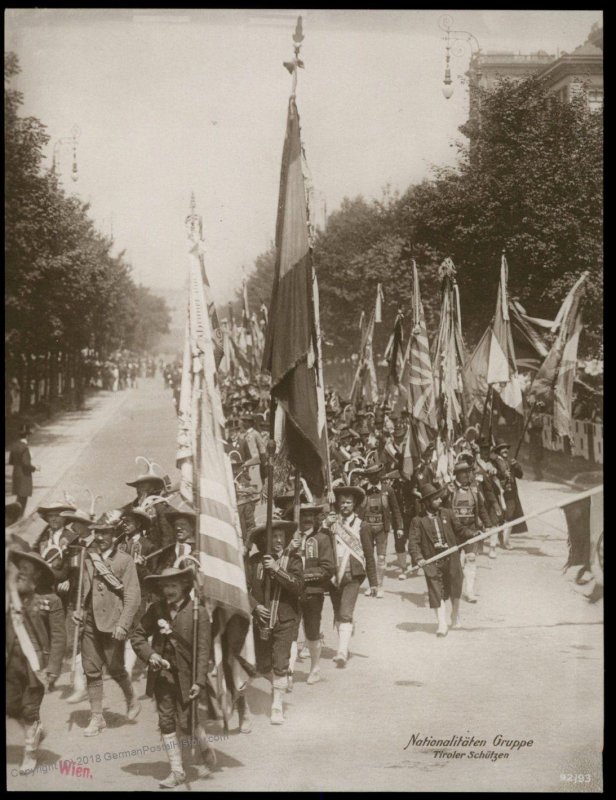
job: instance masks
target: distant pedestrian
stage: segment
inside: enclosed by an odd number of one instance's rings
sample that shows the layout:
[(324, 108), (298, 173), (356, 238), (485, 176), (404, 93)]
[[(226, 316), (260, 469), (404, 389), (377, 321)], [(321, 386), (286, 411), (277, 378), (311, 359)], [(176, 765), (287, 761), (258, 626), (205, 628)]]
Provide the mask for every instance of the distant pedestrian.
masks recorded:
[(21, 393), (19, 383), (17, 377), (13, 377), (10, 382), (10, 388), (9, 392), (10, 400), (10, 414), (14, 416), (18, 414), (20, 409), (20, 401)]
[(32, 474), (36, 469), (31, 460), (31, 455), (28, 443), (28, 437), (30, 433), (30, 429), (28, 425), (22, 425), (20, 429), (20, 439), (10, 448), (9, 464), (13, 467), (12, 480), (12, 492), (16, 497), (22, 508), (22, 517), (25, 512), (28, 498), (32, 496), (33, 489)]

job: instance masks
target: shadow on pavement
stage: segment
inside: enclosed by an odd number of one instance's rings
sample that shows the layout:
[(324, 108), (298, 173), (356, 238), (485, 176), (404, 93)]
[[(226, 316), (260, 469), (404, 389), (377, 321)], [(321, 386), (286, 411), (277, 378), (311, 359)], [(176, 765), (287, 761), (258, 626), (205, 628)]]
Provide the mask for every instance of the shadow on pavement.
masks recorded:
[(405, 632), (418, 633), (418, 632), (427, 633), (434, 635), (437, 627), (436, 622), (432, 623), (427, 623), (417, 622), (415, 623), (407, 622), (397, 624), (396, 628)]
[(427, 607), (428, 604), (427, 599), (427, 594), (422, 592), (423, 593), (401, 592), (394, 592), (399, 596), (405, 601), (410, 602), (414, 605), (419, 608)]
[[(49, 767), (57, 762), (61, 757), (60, 755), (43, 747), (39, 749), (39, 753), (37, 761), (37, 768)], [(6, 760), (7, 764), (17, 764), (21, 763), (24, 751), (23, 745), (7, 745), (6, 752)]]

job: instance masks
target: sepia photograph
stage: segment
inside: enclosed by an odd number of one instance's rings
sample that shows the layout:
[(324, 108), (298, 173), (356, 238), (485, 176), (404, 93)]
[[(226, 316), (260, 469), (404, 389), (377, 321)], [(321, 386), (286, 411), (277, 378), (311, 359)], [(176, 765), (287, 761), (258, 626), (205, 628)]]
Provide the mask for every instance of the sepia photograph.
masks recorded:
[(5, 789), (10, 792), (604, 792), (603, 235), (604, 103), (603, 10), (9, 8), (4, 11), (5, 249)]

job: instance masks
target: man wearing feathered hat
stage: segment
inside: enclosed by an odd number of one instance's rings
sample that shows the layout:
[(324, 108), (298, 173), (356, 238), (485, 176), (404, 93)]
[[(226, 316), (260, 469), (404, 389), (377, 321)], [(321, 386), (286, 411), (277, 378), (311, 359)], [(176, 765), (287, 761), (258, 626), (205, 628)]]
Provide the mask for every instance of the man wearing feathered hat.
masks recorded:
[(392, 486), (383, 480), (384, 464), (376, 463), (361, 472), (368, 479), (365, 487), (366, 499), (361, 511), (362, 518), (368, 525), (371, 531), (373, 544), (376, 548), (377, 562), (376, 566), (377, 574), (377, 598), (384, 598), (383, 582), (386, 565), (387, 542), (390, 531), (394, 531), (395, 537), (402, 537), (404, 532), (402, 518), (396, 495)]
[(84, 733), (85, 736), (97, 736), (106, 726), (102, 708), (103, 694), (102, 670), (106, 667), (110, 675), (120, 686), (126, 701), (126, 715), (129, 720), (134, 720), (140, 712), (140, 705), (135, 696), (130, 678), (125, 668), (124, 659), (125, 642), (140, 607), (141, 595), (137, 571), (133, 559), (113, 546), (119, 519), (104, 515), (99, 521), (90, 525), (92, 540), (87, 540), (82, 580), (82, 610), (73, 612), (74, 623), (81, 625), (81, 653), (91, 711), (91, 719)]
[(172, 532), (166, 518), (166, 512), (171, 508), (165, 497), (167, 490), (166, 480), (155, 472), (156, 464), (145, 457), (141, 456), (135, 460), (147, 463), (147, 472), (126, 484), (136, 489), (137, 495), (134, 500), (122, 507), (122, 511), (132, 507), (145, 508), (152, 519), (151, 537), (160, 541), (163, 546), (172, 540)]
[(427, 564), (426, 561), (471, 537), (472, 533), (462, 526), (450, 509), (442, 507), (442, 500), (447, 491), (445, 487), (439, 488), (431, 484), (423, 484), (420, 489), (423, 511), (412, 520), (409, 535), (409, 551), (414, 563), (423, 569), (427, 584), (430, 608), (435, 609), (438, 623), (437, 636), (446, 636), (448, 631), (445, 600), (451, 599), (452, 609), (451, 627), (455, 629), (461, 627), (459, 608), (462, 591), (463, 577), (459, 553), (455, 552), (431, 564)]
[[(191, 729), (190, 719), (191, 707), (206, 685), (211, 645), (211, 631), (208, 613), (202, 605), (198, 605), (196, 682), (193, 682), (193, 621), (194, 601), (191, 596), (193, 573), (192, 568), (166, 567), (160, 574), (146, 576), (143, 584), (160, 598), (151, 604), (131, 636), (131, 643), (139, 658), (148, 665), (146, 694), (155, 699), (163, 745), (169, 759), (171, 770), (170, 775), (159, 783), (160, 788), (174, 788), (184, 783), (186, 777), (177, 732), (178, 726), (183, 734), (189, 734)], [(196, 731), (202, 762), (198, 767), (198, 778), (207, 777), (215, 765), (215, 755), (209, 744), (205, 730), (197, 718)]]
[(40, 720), (40, 708), (46, 688), (53, 683), (61, 671), (66, 639), (64, 616), (61, 602), (53, 589), (55, 579), (53, 571), (45, 559), (37, 553), (26, 550), (10, 550), (9, 555), (10, 564), (7, 579), (9, 594), (9, 610), (6, 632), (7, 661), (6, 666), (6, 699), (8, 716), (23, 720), (25, 731), (25, 751), (19, 771), (22, 775), (31, 773), (36, 769), (38, 749), (44, 733)]
[[(297, 528), (296, 523), (282, 520), (272, 520), (272, 555), (266, 554), (266, 525), (257, 526), (251, 533), (250, 545), (255, 544), (258, 551), (249, 558), (246, 564), (246, 576), (254, 622), (255, 652), (258, 670), (263, 674), (272, 673), (272, 703), (270, 720), (273, 725), (284, 723), (283, 697), (287, 687), (291, 649), (299, 622), (299, 600), (303, 587), (303, 569), (301, 559), (294, 549), (288, 548), (292, 537)], [(270, 581), (271, 592), (269, 608), (265, 603), (265, 587), (268, 574)]]
[(330, 591), (336, 627), (338, 631), (338, 643), (337, 652), (333, 660), (340, 669), (346, 665), (349, 653), (349, 645), (353, 629), (353, 615), (360, 587), (367, 576), (369, 583), (371, 596), (377, 596), (377, 577), (370, 527), (358, 516), (357, 511), (365, 499), (365, 493), (360, 487), (346, 486), (333, 487), (335, 498), (335, 507), (324, 521), (322, 526), (331, 532), (336, 565), (335, 585)]

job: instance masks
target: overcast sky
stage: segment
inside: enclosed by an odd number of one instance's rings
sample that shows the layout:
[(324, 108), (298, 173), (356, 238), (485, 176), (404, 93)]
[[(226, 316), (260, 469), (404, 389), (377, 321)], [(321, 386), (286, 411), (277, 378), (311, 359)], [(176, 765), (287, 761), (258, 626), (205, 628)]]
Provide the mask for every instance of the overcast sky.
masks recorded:
[[(291, 79), (281, 62), (292, 58), (292, 35), (297, 15), (303, 14), (305, 36), (297, 96), (304, 142), (317, 196), (332, 212), (345, 196), (379, 196), (386, 182), (401, 190), (428, 175), (432, 164), (453, 163), (458, 125), (465, 121), (468, 101), (465, 88), (456, 81), (468, 68), (468, 55), (451, 60), (456, 92), (448, 102), (441, 94), (445, 55), (438, 11), (212, 10), (29, 10), (6, 10), (5, 47), (18, 53), (22, 70), (16, 84), (25, 96), (24, 112), (41, 118), (50, 133), (49, 166), (53, 142), (79, 125), (78, 183), (70, 182), (71, 149), (60, 151), (65, 186), (91, 202), (92, 214), (101, 229), (113, 232), (118, 249), (126, 249), (137, 280), (151, 286), (180, 288), (184, 282), (186, 242), (184, 224), (192, 189), (204, 221), (209, 276), (218, 303), (227, 301), (241, 281), (242, 267), (248, 268), (273, 239), (286, 108)], [(601, 11), (452, 11), (453, 27), (473, 32), (484, 50), (569, 52), (584, 41), (593, 23), (602, 19)]]

